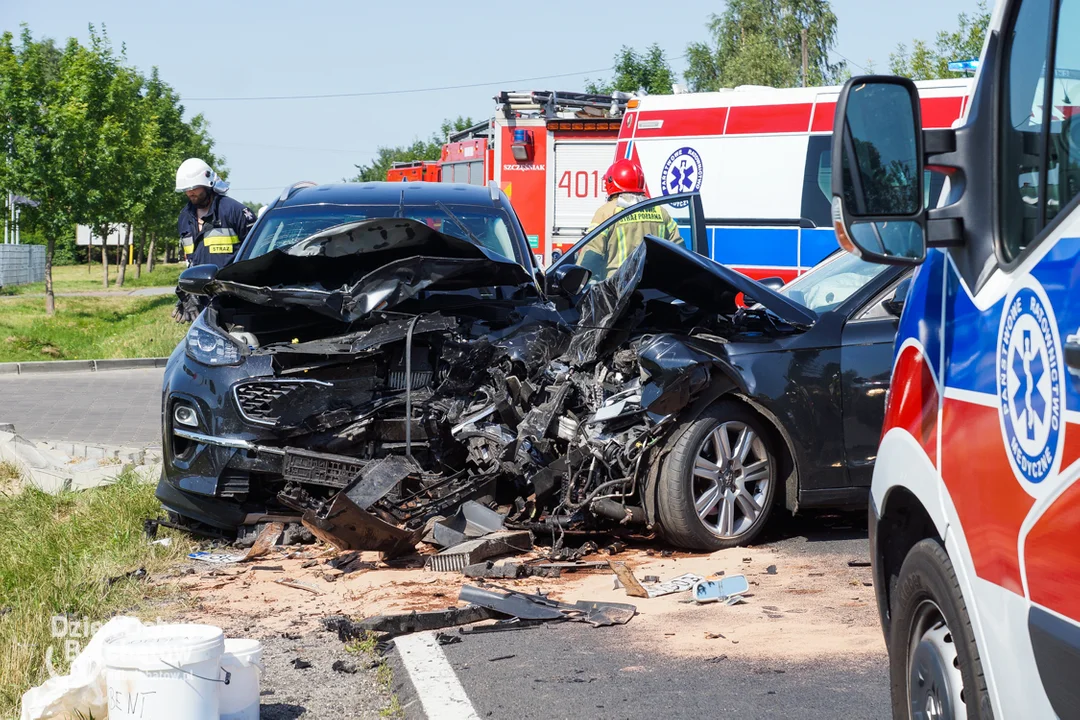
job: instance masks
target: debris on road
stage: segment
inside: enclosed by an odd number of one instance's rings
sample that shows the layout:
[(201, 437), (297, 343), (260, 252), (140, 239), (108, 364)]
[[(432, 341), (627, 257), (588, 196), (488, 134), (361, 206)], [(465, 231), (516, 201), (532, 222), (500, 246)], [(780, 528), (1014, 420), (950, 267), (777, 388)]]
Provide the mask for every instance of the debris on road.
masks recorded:
[(871, 561), (867, 560), (851, 560), (847, 562), (849, 567), (871, 567)]
[(312, 664), (308, 661), (298, 657), (298, 658), (293, 659), (291, 663), (295, 669), (300, 670), (312, 668)]
[(460, 635), (453, 635), (439, 632), (435, 636), (436, 642), (441, 646), (460, 643), (462, 639)]
[(545, 567), (537, 565), (528, 565), (510, 562), (498, 565), (491, 561), (466, 566), (462, 571), (465, 576), (472, 579), (522, 579), (531, 577), (556, 578), (561, 577), (561, 570), (557, 567)]
[(348, 662), (341, 660), (337, 660), (332, 665), (332, 670), (338, 672), (346, 674), (356, 674), (359, 670), (358, 666), (354, 663)]
[(642, 583), (637, 580), (632, 571), (624, 562), (610, 562), (609, 565), (619, 581), (625, 587), (627, 595), (631, 597), (652, 598), (691, 590), (696, 583), (705, 579), (701, 576), (690, 573), (681, 575), (665, 582), (660, 582), (659, 576), (646, 576), (650, 581), (655, 577), (655, 582)]
[(418, 632), (436, 630), (470, 624), (486, 620), (503, 618), (504, 615), (485, 607), (469, 605), (463, 607), (454, 607), (443, 611), (421, 612), (414, 612), (392, 615), (383, 615), (366, 618), (353, 626), (360, 635), (364, 632), (383, 633), (390, 637)]
[(278, 522), (272, 522), (267, 524), (247, 551), (241, 554), (217, 553), (206, 551), (199, 551), (188, 554), (189, 559), (212, 564), (233, 564), (256, 559), (267, 555), (280, 539), (285, 529), (284, 523)]
[(766, 569), (766, 574), (771, 575), (776, 575), (778, 571), (777, 570), (777, 566), (775, 565), (769, 565)]
[(446, 549), (427, 558), (425, 567), (429, 570), (440, 572), (459, 572), (468, 566), (475, 565), (491, 558), (506, 555), (526, 553), (532, 549), (532, 537), (529, 531), (499, 531)]
[(517, 654), (510, 654), (491, 658), (489, 658), (489, 662), (493, 662), (510, 659), (515, 658)]
[(275, 583), (283, 586), (301, 590), (318, 595), (324, 594), (321, 590), (312, 586), (286, 578), (274, 580)]
[(693, 584), (691, 593), (695, 601), (699, 604), (718, 602), (727, 602), (730, 598), (741, 595), (749, 591), (749, 585), (745, 576), (740, 574), (725, 577), (721, 579), (700, 580)]

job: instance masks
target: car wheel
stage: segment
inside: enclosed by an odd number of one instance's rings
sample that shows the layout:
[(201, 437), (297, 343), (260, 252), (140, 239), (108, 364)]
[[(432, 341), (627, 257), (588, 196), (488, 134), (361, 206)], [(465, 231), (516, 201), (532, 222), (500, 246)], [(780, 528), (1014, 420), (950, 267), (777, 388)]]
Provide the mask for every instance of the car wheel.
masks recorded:
[(951, 720), (963, 718), (990, 719), (992, 715), (986, 683), (965, 604), (950, 559), (942, 546), (935, 540), (927, 539), (916, 543), (903, 562), (892, 601), (889, 647), (893, 710), (893, 717)]
[(672, 542), (686, 548), (711, 551), (741, 545), (752, 541), (765, 525), (775, 498), (777, 470), (777, 455), (772, 446), (772, 436), (759, 416), (741, 404), (729, 401), (717, 403), (687, 428), (677, 440), (664, 465), (658, 486), (658, 509), (664, 536)]

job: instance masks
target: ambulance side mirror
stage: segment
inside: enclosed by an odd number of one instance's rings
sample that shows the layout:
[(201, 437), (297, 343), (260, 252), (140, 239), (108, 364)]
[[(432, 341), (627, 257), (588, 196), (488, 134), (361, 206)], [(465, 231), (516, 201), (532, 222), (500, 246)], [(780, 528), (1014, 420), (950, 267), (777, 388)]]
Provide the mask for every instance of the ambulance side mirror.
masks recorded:
[(924, 260), (926, 252), (926, 214), (923, 201), (924, 161), (919, 100), (915, 84), (906, 78), (887, 76), (858, 76), (848, 81), (842, 89), (836, 106), (832, 153), (832, 213), (834, 226), (840, 246), (866, 261), (900, 265), (917, 265)]

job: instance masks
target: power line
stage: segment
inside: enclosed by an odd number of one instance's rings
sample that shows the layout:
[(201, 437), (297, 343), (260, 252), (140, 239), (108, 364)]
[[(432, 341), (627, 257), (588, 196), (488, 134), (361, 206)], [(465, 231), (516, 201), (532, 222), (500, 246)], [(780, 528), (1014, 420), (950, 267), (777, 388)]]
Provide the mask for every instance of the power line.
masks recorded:
[(577, 72), (488, 82), (435, 87), (380, 91), (368, 91), (364, 92), (306, 95), (257, 96), (239, 97), (184, 97), (184, 101), (214, 102), (219, 101), (266, 101), (350, 98), (413, 94), (475, 88), (498, 85), (507, 85), (538, 80), (564, 78), (611, 71), (614, 67), (608, 67)]
[(215, 139), (215, 145), (261, 148), (265, 149), (308, 152), (346, 153), (359, 154), (371, 154), (377, 151), (371, 149), (361, 150), (346, 148), (324, 148), (312, 147), (290, 146), (257, 143), (237, 142), (226, 140)]
[(831, 50), (831, 52), (855, 67), (861, 70), (867, 74), (871, 74), (871, 72), (861, 65), (858, 64), (848, 58), (835, 50)]
[[(530, 82), (540, 80), (565, 78), (612, 71), (614, 67), (601, 68), (575, 72), (506, 80), (444, 86), (381, 91), (366, 91), (362, 92), (302, 95), (256, 96), (184, 97), (185, 101), (193, 102), (242, 101), (268, 101), (330, 99), (400, 95), (474, 88)], [(667, 61), (674, 62), (685, 59), (686, 55), (682, 54)]]

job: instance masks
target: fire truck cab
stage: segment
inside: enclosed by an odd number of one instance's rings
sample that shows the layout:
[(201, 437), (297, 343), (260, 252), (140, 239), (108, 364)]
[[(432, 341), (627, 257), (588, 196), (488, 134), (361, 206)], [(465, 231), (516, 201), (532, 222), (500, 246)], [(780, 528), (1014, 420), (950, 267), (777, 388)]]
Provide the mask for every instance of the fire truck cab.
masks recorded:
[[(617, 156), (638, 160), (644, 171), (650, 196), (700, 190), (708, 229), (710, 257), (755, 279), (778, 277), (787, 282), (819, 262), (837, 247), (830, 216), (831, 178), (830, 154), (833, 114), (840, 87), (777, 89), (768, 87), (748, 86), (718, 92), (647, 96), (630, 101), (620, 129)], [(925, 128), (947, 128), (961, 116), (971, 88), (971, 79), (918, 82)]]
[[(876, 595), (889, 651), (893, 709), (895, 718), (1080, 718), (1080, 410), (1080, 303), (1072, 296), (1080, 280), (1080, 122), (1080, 44), (1080, 0), (1002, 0), (993, 11), (966, 118), (953, 129), (921, 131), (918, 91), (908, 79), (877, 76), (852, 78), (838, 96), (832, 163), (832, 213), (840, 245), (869, 262), (917, 265), (901, 319), (884, 426), (873, 475), (870, 532)], [(936, 208), (924, 206), (925, 168), (939, 169), (948, 179)]]
[(534, 91), (530, 92), (501, 92), (495, 97), (496, 113), (490, 120), (451, 136), (442, 153), (442, 182), (484, 184), (493, 180), (507, 194), (522, 224), (539, 267), (547, 266), (584, 236), (597, 209), (607, 200), (603, 193), (603, 175), (612, 162), (621, 120), (629, 95), (617, 92), (613, 96), (566, 92)]

